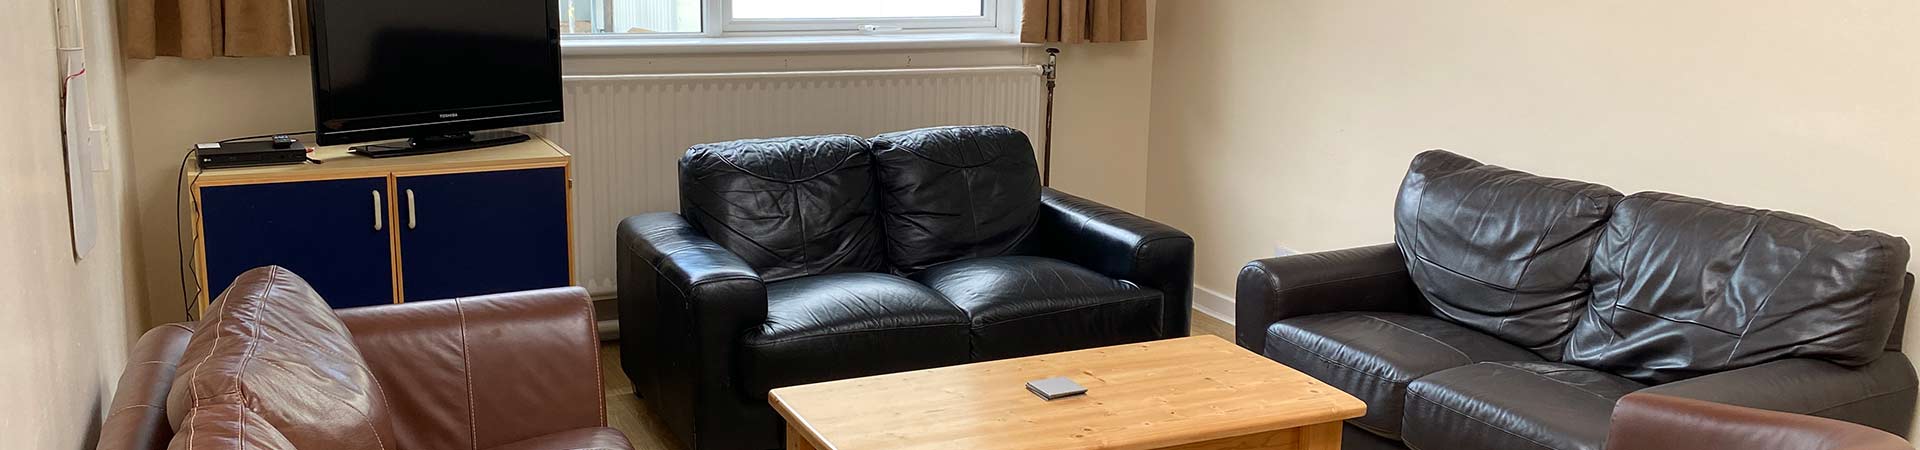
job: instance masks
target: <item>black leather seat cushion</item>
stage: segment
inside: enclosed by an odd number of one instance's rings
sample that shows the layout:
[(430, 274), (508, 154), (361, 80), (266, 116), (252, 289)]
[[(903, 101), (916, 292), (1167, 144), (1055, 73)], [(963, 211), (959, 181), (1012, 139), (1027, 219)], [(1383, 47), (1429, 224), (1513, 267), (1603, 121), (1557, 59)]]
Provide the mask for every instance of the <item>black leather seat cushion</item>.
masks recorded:
[(942, 294), (970, 317), (973, 360), (990, 360), (1152, 340), (1159, 320), (1162, 296), (1159, 291), (1140, 287), (1130, 282), (1113, 279), (1073, 264), (1049, 258), (1024, 256), (969, 259), (936, 266), (912, 277)]
[(1621, 377), (1568, 364), (1545, 362), (1485, 362), (1447, 370), (1419, 379), (1409, 387), (1403, 439), (1413, 449), (1514, 449), (1603, 450), (1615, 401), (1645, 386)]
[(1020, 131), (1002, 126), (965, 126), (920, 129), (880, 135), (873, 139), (876, 182), (883, 193), (882, 208), (888, 243), (886, 251), (897, 273), (913, 273), (935, 265), (968, 258), (1005, 255), (1035, 228), (1041, 201), (1040, 177), (1029, 138)]
[(1411, 276), (1437, 314), (1555, 359), (1559, 358), (1567, 336), (1588, 296), (1586, 267), (1602, 227), (1622, 194), (1602, 185), (1540, 176), (1481, 163), (1446, 151), (1436, 150), (1416, 155), (1403, 182), (1395, 207), (1396, 241), (1402, 250)]
[(752, 139), (694, 146), (679, 162), (682, 211), (692, 225), (730, 252), (742, 258), (767, 281), (824, 273), (886, 271), (882, 234), (870, 169), (872, 159), (868, 142), (858, 136), (836, 135), (771, 139)]
[(1408, 385), (1416, 379), (1448, 369), (1486, 361), (1536, 361), (1541, 359), (1531, 352), (1490, 336), (1432, 316), (1377, 312), (1343, 312), (1297, 317), (1280, 321), (1269, 327), (1264, 354), (1269, 358), (1314, 377), (1359, 398), (1368, 405), (1366, 415), (1348, 422), (1386, 437), (1397, 437), (1401, 434), (1402, 413)]
[(1609, 224), (1591, 265), (1594, 298), (1572, 334), (1565, 361), (1656, 384), (1788, 358), (1817, 358), (1852, 367), (1867, 364), (1880, 356), (1900, 314), (1909, 246), (1903, 239), (1872, 231), (1846, 231), (1803, 216), (1734, 206), (1664, 193), (1640, 193), (1623, 200)]
[(846, 273), (805, 277), (767, 284), (767, 321), (757, 329), (750, 330), (742, 339), (741, 392), (749, 401), (764, 402), (768, 390), (779, 387), (967, 363), (969, 323), (965, 314), (931, 289), (896, 276), (874, 273)]

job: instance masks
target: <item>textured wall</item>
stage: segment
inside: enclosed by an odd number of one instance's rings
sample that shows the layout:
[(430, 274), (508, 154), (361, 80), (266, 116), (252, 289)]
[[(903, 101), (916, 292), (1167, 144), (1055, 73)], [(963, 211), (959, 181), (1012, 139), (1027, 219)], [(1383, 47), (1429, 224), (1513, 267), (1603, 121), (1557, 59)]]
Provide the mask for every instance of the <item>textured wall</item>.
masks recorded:
[[(108, 127), (107, 171), (94, 173), (98, 245), (78, 263), (71, 248), (65, 167), (61, 146), (57, 89), (61, 75), (56, 59), (52, 2), (37, 0), (0, 2), (0, 77), (0, 136), (6, 136), (0, 160), (0, 313), (0, 404), (11, 405), (0, 413), (0, 449), (90, 449), (132, 339), (138, 334), (144, 314), (137, 305), (130, 232), (126, 152), (122, 142), (117, 59), (110, 29), (96, 25), (85, 31), (93, 55), (88, 71), (93, 81), (93, 102), (96, 119)], [(108, 1), (87, 1), (86, 23), (112, 23)]]

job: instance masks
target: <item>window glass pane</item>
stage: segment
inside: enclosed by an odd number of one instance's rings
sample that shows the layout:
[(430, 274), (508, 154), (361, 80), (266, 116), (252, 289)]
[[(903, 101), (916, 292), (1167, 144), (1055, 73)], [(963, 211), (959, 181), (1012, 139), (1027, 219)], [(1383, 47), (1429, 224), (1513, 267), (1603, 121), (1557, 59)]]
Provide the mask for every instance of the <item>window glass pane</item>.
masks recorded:
[(837, 18), (895, 18), (918, 17), (977, 17), (982, 15), (982, 0), (733, 0), (733, 17), (741, 19), (814, 19)]
[(701, 9), (700, 0), (558, 0), (562, 33), (575, 34), (631, 33), (697, 33), (701, 31)]

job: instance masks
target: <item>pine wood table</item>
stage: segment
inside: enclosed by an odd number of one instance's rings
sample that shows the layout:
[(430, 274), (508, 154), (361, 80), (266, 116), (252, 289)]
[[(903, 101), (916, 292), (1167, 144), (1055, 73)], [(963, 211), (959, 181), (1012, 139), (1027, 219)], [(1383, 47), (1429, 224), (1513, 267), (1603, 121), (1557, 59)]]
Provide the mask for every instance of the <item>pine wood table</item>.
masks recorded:
[[(777, 389), (769, 393), (770, 404), (788, 421), (787, 449), (824, 450), (911, 449), (1115, 449), (1255, 450), (1259, 449), (1338, 450), (1342, 421), (1363, 415), (1366, 407), (1360, 400), (1303, 374), (1209, 335), (915, 371)], [(1024, 382), (1063, 375), (1088, 388), (1088, 394), (1047, 402), (1026, 391)]]

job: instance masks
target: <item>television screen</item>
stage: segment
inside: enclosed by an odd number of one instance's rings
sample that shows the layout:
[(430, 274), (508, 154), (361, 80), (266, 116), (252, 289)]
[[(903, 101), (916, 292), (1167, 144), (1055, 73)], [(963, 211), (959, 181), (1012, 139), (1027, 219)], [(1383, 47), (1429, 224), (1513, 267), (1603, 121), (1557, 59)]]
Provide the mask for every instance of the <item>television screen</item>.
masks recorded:
[(478, 130), (556, 122), (562, 120), (558, 15), (556, 2), (545, 0), (311, 0), (310, 7), (313, 29), (312, 57), (317, 140), (322, 146), (387, 139), (433, 137)]

